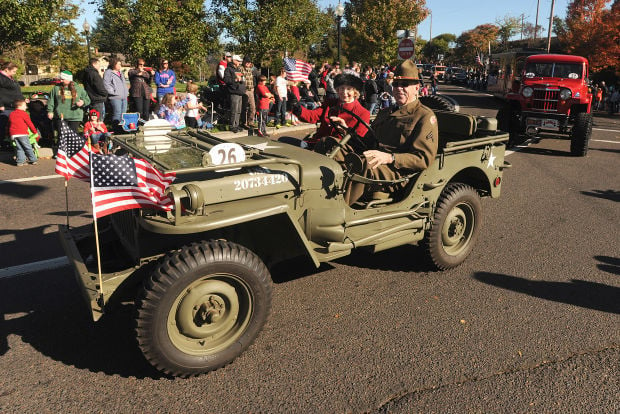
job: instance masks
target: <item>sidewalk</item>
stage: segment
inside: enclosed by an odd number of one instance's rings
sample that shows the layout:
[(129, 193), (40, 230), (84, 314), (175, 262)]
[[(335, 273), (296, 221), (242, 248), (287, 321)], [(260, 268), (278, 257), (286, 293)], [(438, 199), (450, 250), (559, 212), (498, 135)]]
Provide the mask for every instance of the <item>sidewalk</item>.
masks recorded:
[[(278, 129), (274, 127), (267, 127), (267, 133), (271, 136), (266, 139), (276, 139), (281, 136), (285, 136), (289, 133), (298, 131), (309, 130), (309, 133), (315, 129), (315, 125), (308, 123), (301, 123), (300, 125), (294, 126), (285, 126)], [(249, 131), (243, 130), (238, 133), (234, 133), (230, 131), (223, 131), (212, 133), (212, 135), (225, 140), (243, 137), (249, 135)], [(0, 150), (0, 163), (7, 164), (15, 166), (14, 159), (14, 151)], [(51, 159), (53, 155), (52, 149), (47, 147), (43, 147), (39, 149), (39, 159)]]

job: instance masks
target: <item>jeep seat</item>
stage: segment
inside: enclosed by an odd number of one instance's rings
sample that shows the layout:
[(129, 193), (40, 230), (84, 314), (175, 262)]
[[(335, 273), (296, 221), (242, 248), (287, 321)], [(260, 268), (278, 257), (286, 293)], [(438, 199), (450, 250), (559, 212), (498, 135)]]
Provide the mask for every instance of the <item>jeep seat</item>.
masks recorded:
[(469, 114), (434, 110), (435, 114), (437, 118), (439, 134), (439, 147), (440, 149), (444, 148), (447, 142), (459, 141), (471, 138), (475, 135), (477, 127), (476, 117)]

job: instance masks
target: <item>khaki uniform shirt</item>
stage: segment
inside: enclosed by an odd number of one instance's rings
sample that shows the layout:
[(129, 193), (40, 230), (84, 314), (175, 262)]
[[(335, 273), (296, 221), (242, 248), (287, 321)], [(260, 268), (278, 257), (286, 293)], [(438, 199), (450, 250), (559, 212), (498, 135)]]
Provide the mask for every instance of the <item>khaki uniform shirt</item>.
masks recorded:
[(395, 162), (392, 166), (397, 169), (404, 169), (416, 171), (428, 168), (435, 158), (438, 150), (438, 137), (439, 139), (437, 120), (432, 110), (423, 105), (417, 100), (399, 108), (393, 112), (387, 108), (379, 112), (371, 126), (378, 140), (379, 151), (394, 153)]

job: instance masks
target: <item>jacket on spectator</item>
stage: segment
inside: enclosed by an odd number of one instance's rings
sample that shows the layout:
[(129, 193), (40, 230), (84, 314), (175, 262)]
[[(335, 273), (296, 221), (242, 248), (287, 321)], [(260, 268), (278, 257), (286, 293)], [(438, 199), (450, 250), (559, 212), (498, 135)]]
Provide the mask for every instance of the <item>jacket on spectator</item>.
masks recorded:
[(224, 81), (228, 90), (230, 94), (235, 95), (244, 95), (246, 88), (245, 83), (242, 79), (240, 80), (238, 73), (243, 73), (241, 66), (235, 68), (231, 62), (225, 70), (224, 75)]
[(23, 95), (22, 95), (20, 86), (17, 81), (6, 76), (0, 72), (0, 106), (3, 106), (8, 109), (14, 109), (14, 101), (24, 99)]
[(103, 79), (105, 88), (108, 92), (108, 99), (127, 99), (128, 94), (128, 90), (126, 85), (124, 76), (121, 72), (117, 72), (110, 69), (106, 69)]
[(89, 96), (91, 100), (91, 104), (95, 104), (104, 102), (108, 95), (108, 93), (104, 85), (103, 79), (99, 72), (96, 68), (90, 65), (85, 69), (84, 78), (84, 88)]
[(150, 85), (152, 76), (150, 72), (144, 70), (141, 75), (139, 70), (134, 68), (128, 71), (128, 76), (130, 83), (129, 96), (134, 97), (139, 97), (150, 98), (152, 91)]
[[(174, 87), (176, 83), (176, 75), (174, 71), (170, 69), (166, 70), (161, 70), (156, 72), (154, 80), (157, 87), (157, 96), (162, 96), (168, 93), (174, 93)], [(170, 82), (169, 86), (164, 87), (162, 86), (169, 83)]]

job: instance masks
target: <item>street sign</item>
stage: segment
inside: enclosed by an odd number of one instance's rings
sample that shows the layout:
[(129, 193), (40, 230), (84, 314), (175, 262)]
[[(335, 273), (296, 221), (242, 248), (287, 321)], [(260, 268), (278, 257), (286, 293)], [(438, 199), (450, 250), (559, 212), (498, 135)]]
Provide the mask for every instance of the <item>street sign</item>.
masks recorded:
[(398, 57), (401, 59), (408, 59), (412, 57), (414, 53), (414, 45), (413, 41), (409, 38), (404, 38), (400, 40), (398, 47)]

